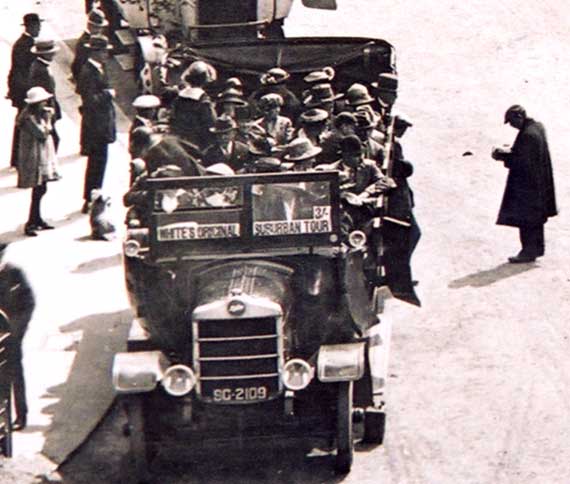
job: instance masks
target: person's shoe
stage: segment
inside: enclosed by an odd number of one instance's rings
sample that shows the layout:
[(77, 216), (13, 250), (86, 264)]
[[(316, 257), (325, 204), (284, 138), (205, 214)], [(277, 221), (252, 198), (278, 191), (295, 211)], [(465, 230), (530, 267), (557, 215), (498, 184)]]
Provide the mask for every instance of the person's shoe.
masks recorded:
[(536, 257), (527, 256), (518, 254), (520, 255), (518, 255), (513, 257), (509, 257), (508, 259), (509, 263), (517, 264), (518, 263), (530, 263), (535, 261)]
[(50, 225), (45, 221), (43, 220), (39, 220), (41, 221), (37, 223), (37, 229), (40, 230), (51, 230), (55, 228), (54, 226)]
[(34, 225), (30, 225), (26, 224), (24, 231), (25, 235), (32, 237), (36, 237), (38, 235), (36, 231), (37, 229), (38, 228)]
[(82, 207), (81, 212), (83, 214), (88, 214), (89, 212), (89, 202), (87, 201), (85, 201)]
[(14, 431), (19, 431), (24, 429), (27, 425), (27, 421), (26, 417), (19, 417), (12, 423), (11, 430)]

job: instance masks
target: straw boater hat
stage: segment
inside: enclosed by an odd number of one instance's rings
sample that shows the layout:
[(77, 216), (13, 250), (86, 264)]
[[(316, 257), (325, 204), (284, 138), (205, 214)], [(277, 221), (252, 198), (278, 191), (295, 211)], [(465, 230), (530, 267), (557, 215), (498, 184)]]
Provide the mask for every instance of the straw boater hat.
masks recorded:
[(23, 20), (22, 24), (23, 26), (27, 26), (34, 23), (39, 23), (44, 21), (44, 19), (40, 18), (38, 14), (36, 13), (28, 13), (23, 16)]
[(359, 83), (355, 83), (349, 87), (346, 93), (345, 98), (349, 106), (354, 107), (366, 104), (373, 103), (374, 99), (369, 93), (367, 87)]
[(102, 34), (95, 34), (90, 37), (88, 42), (85, 45), (88, 49), (96, 51), (107, 50), (111, 50), (112, 46), (109, 43), (108, 37)]
[(262, 96), (259, 101), (259, 109), (262, 111), (266, 111), (273, 108), (283, 106), (284, 101), (282, 96), (278, 94), (274, 93), (270, 93)]
[(29, 89), (26, 94), (25, 102), (28, 104), (36, 104), (43, 101), (47, 100), (53, 97), (53, 95), (45, 90), (42, 86), (37, 86)]
[(58, 51), (59, 47), (55, 43), (55, 41), (51, 39), (36, 39), (35, 43), (30, 50), (32, 54), (38, 55), (54, 53)]
[(344, 96), (341, 94), (335, 94), (330, 83), (323, 83), (321, 84), (317, 84), (312, 87), (308, 96), (303, 100), (304, 104), (308, 107), (315, 107), (321, 105), (322, 103), (334, 101)]
[(302, 123), (307, 124), (311, 124), (322, 123), (326, 121), (329, 116), (328, 112), (322, 109), (317, 108), (313, 108), (306, 111), (301, 114), (300, 119)]
[(270, 69), (260, 77), (261, 84), (266, 85), (273, 85), (280, 84), (284, 82), (290, 78), (290, 74), (285, 70), (279, 67), (275, 67)]
[(296, 138), (289, 143), (286, 148), (287, 151), (283, 158), (287, 161), (293, 161), (291, 162), (301, 161), (315, 157), (322, 152), (322, 148), (314, 146), (308, 139), (304, 138)]
[(146, 94), (148, 95), (141, 95), (136, 97), (132, 104), (133, 107), (137, 109), (151, 109), (160, 107), (161, 103), (160, 98), (154, 95)]
[(226, 133), (237, 129), (237, 125), (235, 121), (230, 117), (226, 115), (221, 115), (215, 122), (214, 126), (209, 128), (210, 133)]
[(398, 77), (396, 74), (388, 73), (379, 73), (377, 82), (371, 83), (372, 87), (379, 91), (383, 91), (391, 93), (397, 93), (398, 87)]
[(303, 78), (304, 82), (311, 84), (327, 83), (333, 80), (335, 73), (334, 69), (331, 67), (324, 67), (323, 69), (316, 71), (311, 72)]
[(88, 24), (94, 25), (100, 27), (105, 27), (109, 25), (109, 23), (106, 18), (105, 13), (101, 10), (97, 8), (93, 8), (89, 13), (87, 19)]
[(206, 167), (207, 174), (225, 176), (231, 176), (235, 174), (235, 171), (228, 165), (224, 163), (217, 163)]

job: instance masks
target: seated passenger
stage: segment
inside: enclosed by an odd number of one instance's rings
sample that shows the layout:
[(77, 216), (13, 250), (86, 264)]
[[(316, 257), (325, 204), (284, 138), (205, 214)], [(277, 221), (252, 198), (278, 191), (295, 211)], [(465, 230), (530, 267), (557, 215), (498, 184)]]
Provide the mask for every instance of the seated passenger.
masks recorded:
[(381, 116), (372, 107), (372, 103), (374, 103), (374, 98), (369, 93), (367, 87), (359, 83), (353, 83), (346, 92), (345, 96), (346, 106), (354, 112), (359, 110), (368, 112), (375, 127), (381, 122)]
[(300, 119), (301, 127), (297, 134), (298, 137), (307, 139), (315, 146), (321, 146), (323, 138), (325, 137), (328, 130), (329, 113), (323, 109), (316, 108), (305, 111), (301, 114)]
[(282, 99), (282, 114), (292, 120), (296, 120), (301, 107), (301, 103), (295, 94), (287, 88), (286, 83), (290, 76), (288, 72), (283, 69), (278, 67), (270, 69), (260, 77), (261, 87), (250, 96), (250, 103), (254, 109), (257, 108), (262, 112), (259, 102), (264, 95), (272, 93), (280, 95)]
[(206, 86), (215, 80), (217, 75), (215, 69), (204, 61), (194, 61), (183, 74), (182, 78), (186, 85), (178, 94), (172, 105), (171, 118), (171, 128), (173, 133), (195, 145), (203, 151), (212, 141), (212, 136), (209, 130), (214, 124), (217, 117), (214, 104), (205, 90)]
[(342, 139), (346, 136), (357, 133), (356, 132), (357, 119), (353, 113), (347, 111), (343, 111), (334, 117), (333, 125), (333, 129), (325, 134), (322, 138), (321, 146), (323, 151), (319, 158), (324, 163), (331, 163), (337, 160), (340, 152), (340, 144)]
[(135, 117), (131, 125), (129, 132), (129, 137), (136, 128), (141, 127), (154, 128), (157, 122), (158, 109), (161, 107), (161, 101), (157, 96), (148, 94), (136, 97), (132, 104), (136, 112)]
[(378, 143), (378, 139), (384, 140), (384, 135), (377, 130), (376, 130), (370, 114), (366, 111), (358, 111), (354, 114), (357, 120), (356, 133), (363, 145), (364, 154), (365, 158), (373, 159), (380, 167), (384, 158), (384, 152), (383, 143)]
[(236, 139), (242, 142), (247, 143), (248, 135), (250, 120), (250, 111), (248, 103), (243, 97), (243, 92), (235, 88), (228, 88), (220, 93), (217, 97), (218, 114), (231, 117), (237, 124), (237, 130)]
[(357, 135), (349, 135), (341, 140), (341, 159), (331, 164), (317, 166), (318, 170), (337, 170), (339, 174), (342, 206), (347, 216), (343, 225), (343, 230), (346, 234), (355, 229), (363, 230), (373, 215), (372, 208), (368, 203), (372, 196), (386, 191), (395, 186), (394, 181), (384, 176), (374, 161), (364, 157), (362, 144)]
[(313, 71), (306, 75), (303, 79), (307, 86), (307, 89), (303, 92), (302, 99), (306, 98), (310, 93), (311, 88), (318, 84), (331, 83), (335, 76), (335, 71), (333, 67), (328, 66), (321, 69), (322, 70)]
[(281, 160), (275, 156), (272, 145), (268, 139), (262, 136), (252, 136), (248, 143), (249, 156), (246, 163), (240, 171), (240, 173), (256, 173), (277, 172), (281, 171)]
[(321, 153), (322, 149), (319, 147), (312, 144), (308, 138), (296, 138), (287, 145), (286, 149), (286, 153), (283, 158), (287, 168), (291, 171), (312, 171), (316, 163), (317, 156)]
[(292, 139), (293, 129), (291, 119), (285, 116), (280, 116), (281, 108), (283, 105), (283, 98), (277, 94), (267, 94), (262, 96), (259, 102), (259, 107), (263, 115), (260, 119), (255, 120), (254, 124), (263, 129), (268, 137), (272, 140), (276, 146), (281, 146), (285, 145)]
[(210, 128), (210, 132), (215, 135), (215, 142), (207, 148), (204, 154), (203, 163), (205, 167), (218, 163), (224, 163), (228, 165), (236, 171), (242, 168), (245, 164), (249, 154), (247, 145), (237, 140), (236, 141), (237, 126), (236, 122), (230, 117), (226, 115), (222, 115), (216, 121), (214, 127)]

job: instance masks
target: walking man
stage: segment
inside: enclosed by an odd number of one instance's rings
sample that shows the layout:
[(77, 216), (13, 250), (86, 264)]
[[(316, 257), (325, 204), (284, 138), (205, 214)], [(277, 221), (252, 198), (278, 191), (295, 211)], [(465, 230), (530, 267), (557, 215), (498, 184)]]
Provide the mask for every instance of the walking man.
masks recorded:
[(116, 92), (110, 86), (105, 66), (106, 59), (110, 48), (107, 37), (101, 34), (92, 36), (86, 45), (89, 50), (89, 58), (82, 67), (78, 81), (77, 88), (82, 100), (81, 111), (82, 115), (81, 130), (81, 141), (82, 153), (88, 157), (85, 177), (82, 213), (88, 213), (90, 196), (92, 189), (102, 189), (108, 154), (108, 145), (116, 140), (116, 132), (115, 111), (113, 101)]
[(513, 145), (510, 150), (495, 148), (492, 153), (494, 160), (503, 161), (505, 166), (509, 171), (507, 182), (497, 222), (498, 225), (519, 227), (522, 249), (517, 255), (508, 259), (512, 263), (530, 263), (545, 253), (544, 232), (544, 225), (549, 217), (557, 215), (557, 210), (551, 161), (545, 129), (542, 124), (528, 117), (524, 108), (519, 105), (513, 105), (506, 111), (504, 121), (519, 131)]
[[(24, 100), (29, 87), (29, 73), (31, 65), (35, 58), (31, 50), (35, 42), (35, 38), (39, 35), (42, 21), (38, 15), (34, 13), (27, 13), (23, 18), (24, 31), (20, 37), (14, 44), (12, 51), (12, 62), (10, 71), (8, 77), (8, 93), (7, 97), (12, 100), (12, 104), (18, 111), (16, 119), (26, 104)], [(12, 145), (11, 161), (10, 164), (13, 168), (17, 166), (18, 145), (19, 133), (17, 122), (15, 122)]]

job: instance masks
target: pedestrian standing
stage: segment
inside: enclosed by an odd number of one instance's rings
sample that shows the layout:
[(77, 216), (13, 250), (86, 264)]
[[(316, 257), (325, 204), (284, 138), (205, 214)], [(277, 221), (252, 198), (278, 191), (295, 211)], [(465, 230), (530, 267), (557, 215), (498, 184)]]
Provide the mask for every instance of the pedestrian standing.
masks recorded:
[(35, 58), (31, 50), (36, 38), (40, 32), (42, 19), (35, 13), (27, 13), (23, 18), (24, 31), (20, 37), (15, 43), (12, 49), (11, 66), (8, 77), (8, 92), (7, 97), (12, 101), (12, 105), (17, 109), (17, 113), (13, 136), (10, 166), (17, 167), (17, 156), (19, 148), (19, 134), (17, 120), (19, 115), (26, 105), (25, 100), (27, 89), (30, 87), (28, 82), (30, 67)]
[(72, 76), (75, 83), (78, 82), (81, 69), (88, 58), (89, 50), (86, 45), (89, 41), (92, 35), (96, 35), (103, 34), (105, 28), (109, 24), (102, 10), (95, 8), (88, 12), (86, 29), (82, 34), (77, 41), (75, 48), (75, 55), (71, 67)]
[(52, 135), (54, 139), (56, 152), (59, 144), (59, 137), (56, 129), (55, 122), (61, 118), (61, 108), (56, 98), (56, 89), (55, 78), (51, 70), (51, 65), (56, 53), (59, 49), (53, 40), (49, 39), (43, 40), (37, 39), (35, 44), (32, 48), (31, 51), (36, 57), (30, 68), (29, 81), (29, 86), (39, 86), (44, 88), (49, 93), (53, 95), (48, 101), (48, 105), (54, 110), (53, 127)]
[(116, 140), (116, 131), (115, 110), (113, 102), (115, 91), (110, 86), (105, 64), (110, 46), (106, 36), (100, 34), (92, 36), (86, 45), (89, 50), (88, 59), (82, 67), (77, 86), (82, 101), (81, 112), (82, 116), (81, 129), (81, 139), (82, 153), (88, 156), (85, 176), (82, 213), (88, 213), (91, 193), (92, 189), (101, 189), (103, 184), (108, 155), (108, 145)]
[(528, 263), (545, 254), (544, 225), (550, 217), (557, 215), (557, 208), (551, 159), (545, 130), (542, 124), (527, 116), (525, 109), (519, 105), (513, 105), (505, 113), (504, 121), (519, 131), (510, 150), (495, 148), (491, 154), (495, 160), (502, 161), (509, 172), (497, 224), (518, 227), (522, 249), (517, 255), (508, 259), (510, 263)]
[(24, 231), (27, 236), (37, 236), (37, 230), (54, 229), (42, 218), (40, 208), (41, 200), (47, 190), (47, 182), (59, 179), (53, 133), (53, 126), (54, 110), (49, 105), (49, 101), (53, 96), (42, 87), (37, 86), (28, 90), (25, 100), (27, 106), (21, 113), (18, 119), (20, 131), (20, 141), (18, 157), (18, 188), (32, 188), (32, 194), (29, 215)]
[(7, 320), (11, 335), (11, 342), (9, 346), (8, 363), (7, 369), (14, 397), (14, 404), (16, 417), (11, 428), (16, 431), (26, 428), (28, 409), (26, 399), (25, 379), (24, 375), (22, 343), (28, 326), (35, 308), (35, 297), (31, 286), (23, 270), (12, 263), (7, 261), (5, 255), (6, 244), (0, 243), (0, 314)]

